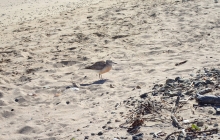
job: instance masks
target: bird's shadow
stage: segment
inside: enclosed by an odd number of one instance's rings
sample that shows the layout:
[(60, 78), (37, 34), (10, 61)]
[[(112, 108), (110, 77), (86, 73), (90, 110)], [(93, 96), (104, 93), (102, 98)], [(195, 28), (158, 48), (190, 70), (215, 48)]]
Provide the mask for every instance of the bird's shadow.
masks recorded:
[(102, 79), (100, 80), (94, 81), (93, 83), (89, 84), (80, 84), (80, 86), (87, 86), (95, 84), (103, 84), (108, 80), (106, 79)]

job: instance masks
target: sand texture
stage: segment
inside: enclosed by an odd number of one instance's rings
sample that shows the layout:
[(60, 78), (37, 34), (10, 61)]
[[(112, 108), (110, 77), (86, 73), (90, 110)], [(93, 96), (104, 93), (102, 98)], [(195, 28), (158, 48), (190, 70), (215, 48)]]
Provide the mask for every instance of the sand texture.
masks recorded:
[[(77, 140), (100, 140), (126, 139), (131, 140), (133, 135), (143, 133), (143, 140), (164, 139), (169, 134), (179, 129), (173, 126), (169, 112), (161, 113), (166, 121), (162, 122), (156, 119), (145, 121), (138, 133), (132, 134), (127, 132), (127, 128), (119, 127), (127, 121), (126, 115), (133, 106), (128, 107), (123, 103), (131, 97), (137, 100), (140, 95), (151, 91), (155, 84), (164, 84), (168, 78), (182, 77), (189, 78), (202, 68), (219, 68), (220, 64), (220, 2), (216, 3), (212, 0), (194, 0), (186, 2), (179, 1), (175, 2), (124, 0), (101, 1), (95, 4), (87, 4), (76, 8), (73, 2), (65, 0), (63, 4), (71, 3), (68, 7), (48, 10), (46, 5), (42, 7), (38, 5), (29, 11), (27, 7), (32, 3), (28, 1), (20, 5), (12, 5), (9, 13), (5, 10), (11, 7), (8, 3), (0, 5), (4, 8), (0, 10), (1, 21), (0, 28), (0, 133), (0, 140), (69, 140), (73, 138)], [(179, 114), (184, 120), (197, 119), (204, 121), (208, 129), (217, 128), (220, 123), (220, 117), (211, 111), (215, 110), (210, 106), (193, 110), (194, 98), (184, 105)], [(101, 60), (111, 60), (115, 62), (111, 71), (102, 75), (105, 80), (100, 80), (97, 72), (83, 68)], [(152, 133), (162, 131), (167, 134), (154, 139)], [(152, 100), (159, 100), (160, 96), (151, 96)], [(175, 64), (186, 60), (186, 63), (175, 66)], [(174, 104), (177, 96), (170, 98)], [(215, 134), (211, 139), (216, 139), (220, 136)], [(21, 13), (15, 9), (26, 9)], [(207, 119), (214, 121), (209, 125)]]

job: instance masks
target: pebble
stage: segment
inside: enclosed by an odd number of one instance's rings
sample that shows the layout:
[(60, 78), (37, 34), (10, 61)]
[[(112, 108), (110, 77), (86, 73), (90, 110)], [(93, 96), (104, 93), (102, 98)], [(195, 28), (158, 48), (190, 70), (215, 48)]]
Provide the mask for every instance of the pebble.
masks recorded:
[(213, 114), (214, 112), (211, 110), (208, 111), (209, 114)]
[(206, 80), (205, 82), (206, 84), (210, 84), (213, 85), (215, 83), (210, 80)]
[(122, 122), (118, 119), (116, 119), (115, 122)]
[(148, 97), (148, 93), (143, 93), (145, 94), (139, 95), (141, 96), (139, 97), (144, 99)]
[(57, 105), (61, 103), (59, 102), (57, 103), (55, 104)]
[(216, 123), (215, 122), (214, 127), (218, 127), (218, 124)]
[(176, 77), (175, 80), (177, 83), (181, 78), (180, 77)]
[(176, 81), (173, 79), (167, 79), (166, 82), (166, 84), (172, 84)]
[(208, 123), (208, 125), (212, 125), (213, 124), (210, 120)]
[(112, 84), (110, 84), (110, 88), (114, 88), (115, 86)]
[(80, 85), (76, 83), (72, 83), (73, 87), (79, 88), (80, 86)]
[(70, 90), (75, 91), (79, 91), (79, 88), (73, 87), (71, 88), (70, 89)]
[(202, 127), (204, 124), (204, 122), (202, 121), (198, 121), (197, 124), (198, 127)]
[(36, 94), (30, 93), (26, 94), (29, 96), (36, 96)]
[(188, 120), (183, 120), (183, 123), (188, 124), (186, 123), (190, 123), (190, 121)]
[(104, 132), (98, 132), (97, 136), (98, 134), (99, 136), (104, 134), (102, 133)]
[(113, 129), (113, 127), (109, 126), (108, 129), (109, 130)]
[(143, 133), (139, 133), (139, 134), (132, 136), (132, 140), (143, 140)]
[(85, 139), (89, 139), (89, 136), (85, 136), (84, 140)]

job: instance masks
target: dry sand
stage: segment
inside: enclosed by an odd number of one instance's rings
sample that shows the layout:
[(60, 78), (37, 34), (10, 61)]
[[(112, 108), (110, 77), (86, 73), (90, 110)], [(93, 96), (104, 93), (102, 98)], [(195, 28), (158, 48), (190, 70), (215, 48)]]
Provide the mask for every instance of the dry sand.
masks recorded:
[[(198, 0), (186, 2), (169, 2), (165, 3), (160, 1), (154, 2), (150, 1), (126, 0), (101, 1), (96, 4), (88, 4), (75, 8), (74, 3), (67, 0), (60, 2), (51, 1), (44, 6), (45, 1), (39, 0), (34, 2), (21, 0), (16, 2), (8, 3), (1, 3), (0, 16), (1, 23), (0, 32), (0, 113), (0, 140), (26, 140), (30, 139), (53, 140), (67, 140), (74, 137), (78, 140), (82, 140), (87, 136), (92, 140), (111, 140), (115, 137), (132, 139), (131, 135), (127, 133), (125, 129), (118, 127), (127, 120), (121, 116), (122, 113), (126, 114), (129, 110), (122, 105), (115, 109), (115, 105), (122, 102), (132, 96), (138, 96), (152, 89), (153, 83), (163, 83), (168, 78), (174, 78), (178, 76), (187, 77), (203, 67), (220, 67), (220, 2), (215, 4), (213, 0)], [(96, 61), (110, 59), (117, 63), (111, 71), (103, 75), (106, 80), (101, 84), (98, 78), (98, 74), (93, 71), (82, 69), (86, 66)], [(178, 129), (170, 124), (163, 128), (159, 127), (157, 122), (144, 122), (148, 127), (141, 128), (145, 140), (152, 139), (150, 133), (162, 130), (168, 134)], [(65, 88), (73, 83), (80, 85), (78, 91)], [(178, 66), (174, 64), (185, 60), (189, 60), (185, 64)], [(138, 84), (142, 89), (134, 89)], [(186, 118), (194, 114), (184, 114)], [(112, 127), (104, 130), (103, 126)], [(197, 112), (197, 116), (205, 112)], [(219, 115), (216, 122), (220, 123)], [(100, 137), (97, 132), (103, 132)], [(61, 5), (65, 5), (63, 9)]]

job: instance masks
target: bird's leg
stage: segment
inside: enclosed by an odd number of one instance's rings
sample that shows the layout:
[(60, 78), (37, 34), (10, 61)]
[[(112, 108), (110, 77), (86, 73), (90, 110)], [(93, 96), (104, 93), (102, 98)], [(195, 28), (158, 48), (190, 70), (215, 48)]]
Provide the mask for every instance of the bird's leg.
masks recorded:
[(100, 80), (104, 80), (102, 78), (102, 75), (100, 73), (99, 76)]

